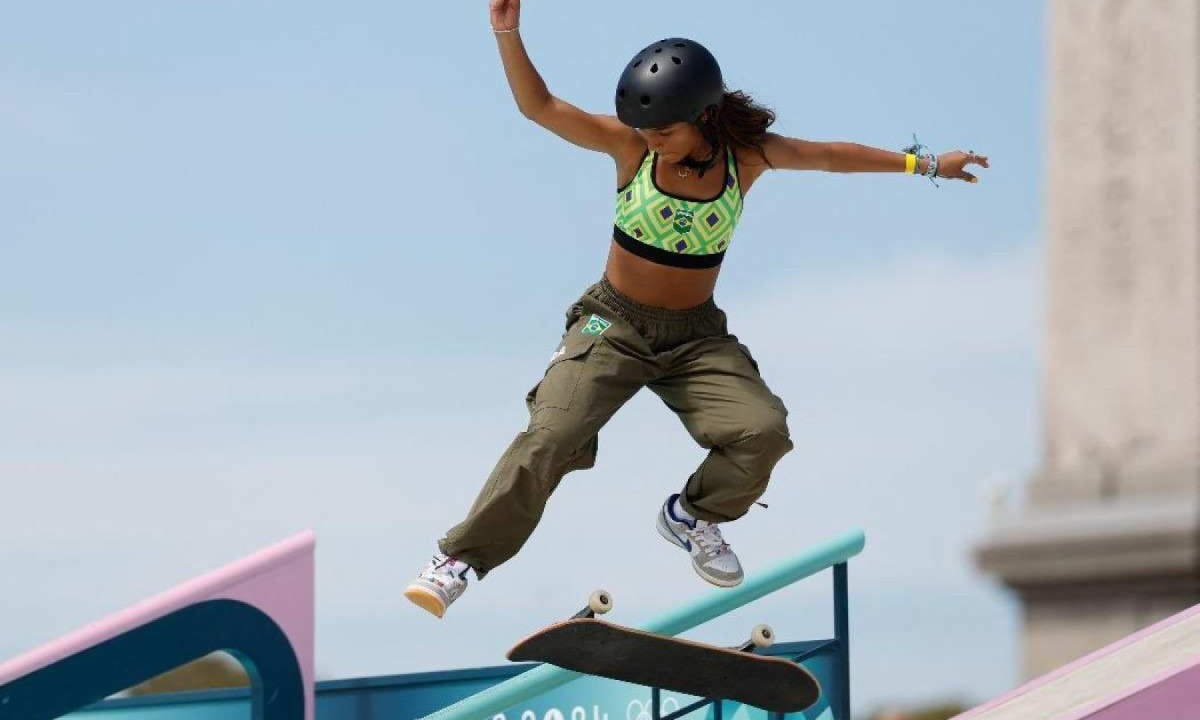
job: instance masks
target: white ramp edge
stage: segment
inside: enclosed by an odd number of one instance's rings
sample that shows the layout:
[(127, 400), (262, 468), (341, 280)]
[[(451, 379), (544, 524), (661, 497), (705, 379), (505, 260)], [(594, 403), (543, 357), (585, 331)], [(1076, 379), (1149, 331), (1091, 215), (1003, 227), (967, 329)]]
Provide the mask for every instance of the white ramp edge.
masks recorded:
[(1101, 649), (961, 715), (953, 720), (1083, 720), (1171, 720), (1200, 717), (1200, 604)]

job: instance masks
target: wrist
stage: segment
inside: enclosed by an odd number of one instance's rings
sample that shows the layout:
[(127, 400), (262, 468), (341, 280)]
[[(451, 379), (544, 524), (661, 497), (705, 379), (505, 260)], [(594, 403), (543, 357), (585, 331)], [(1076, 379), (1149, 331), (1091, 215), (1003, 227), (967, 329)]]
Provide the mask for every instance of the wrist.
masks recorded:
[(914, 133), (913, 144), (903, 149), (906, 154), (906, 173), (928, 177), (932, 182), (937, 176), (939, 165), (938, 156), (927, 150), (929, 149), (918, 141)]
[(516, 34), (519, 30), (519, 22), (510, 28), (498, 28), (494, 26), (492, 29), (494, 34), (500, 35), (507, 34)]

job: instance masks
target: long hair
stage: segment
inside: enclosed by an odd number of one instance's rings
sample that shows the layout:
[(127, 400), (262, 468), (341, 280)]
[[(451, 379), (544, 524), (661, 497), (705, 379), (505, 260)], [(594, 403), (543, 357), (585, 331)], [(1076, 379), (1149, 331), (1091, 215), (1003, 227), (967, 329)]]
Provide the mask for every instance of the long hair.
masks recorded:
[(768, 129), (777, 120), (774, 111), (755, 102), (749, 94), (741, 90), (724, 93), (722, 102), (715, 114), (710, 111), (700, 123), (700, 129), (710, 142), (717, 142), (729, 147), (754, 150), (762, 157), (763, 161), (770, 165), (763, 146)]

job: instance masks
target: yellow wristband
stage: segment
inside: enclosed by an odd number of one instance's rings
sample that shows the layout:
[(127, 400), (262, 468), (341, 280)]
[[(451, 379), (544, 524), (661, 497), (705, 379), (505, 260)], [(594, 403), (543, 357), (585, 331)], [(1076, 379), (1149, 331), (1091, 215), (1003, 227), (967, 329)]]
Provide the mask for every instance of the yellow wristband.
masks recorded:
[(917, 161), (916, 155), (912, 153), (907, 153), (905, 157), (905, 174), (914, 174), (916, 169)]

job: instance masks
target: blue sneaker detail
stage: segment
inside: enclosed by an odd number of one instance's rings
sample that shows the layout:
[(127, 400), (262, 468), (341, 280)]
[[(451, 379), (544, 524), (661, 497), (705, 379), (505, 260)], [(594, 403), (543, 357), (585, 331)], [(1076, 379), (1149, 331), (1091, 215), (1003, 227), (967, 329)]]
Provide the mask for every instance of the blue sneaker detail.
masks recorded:
[(742, 568), (736, 555), (724, 540), (717, 524), (700, 520), (690, 523), (679, 519), (672, 510), (672, 506), (679, 494), (674, 494), (661, 506), (657, 519), (657, 530), (664, 539), (689, 553), (693, 568), (705, 581), (720, 587), (732, 587), (741, 583), (744, 577)]

